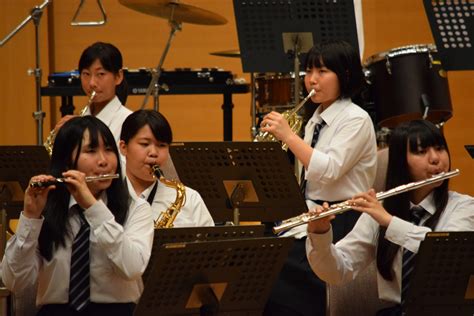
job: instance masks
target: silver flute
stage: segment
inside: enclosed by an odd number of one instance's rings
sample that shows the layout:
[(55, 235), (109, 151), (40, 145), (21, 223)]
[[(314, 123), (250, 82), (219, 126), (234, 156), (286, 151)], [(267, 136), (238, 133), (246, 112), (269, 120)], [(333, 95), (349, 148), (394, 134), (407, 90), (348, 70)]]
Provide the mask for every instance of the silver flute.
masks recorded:
[[(316, 214), (304, 213), (298, 216), (282, 221), (282, 224), (274, 227), (273, 232), (277, 234), (284, 232), (290, 229), (328, 216), (340, 214), (352, 209), (353, 206), (347, 201), (331, 205), (327, 210), (322, 213)], [(381, 201), (388, 197), (412, 190), (440, 181), (456, 176), (460, 173), (459, 168), (448, 172), (442, 172), (427, 179), (398, 186), (389, 190), (377, 193), (376, 196), (377, 200)]]
[[(56, 178), (55, 180), (41, 181), (32, 181), (29, 186), (33, 188), (44, 188), (53, 185), (61, 183), (65, 183), (67, 178)], [(86, 182), (100, 181), (101, 180), (114, 179), (119, 178), (119, 174), (101, 174), (103, 175), (93, 176), (86, 176), (85, 179)]]

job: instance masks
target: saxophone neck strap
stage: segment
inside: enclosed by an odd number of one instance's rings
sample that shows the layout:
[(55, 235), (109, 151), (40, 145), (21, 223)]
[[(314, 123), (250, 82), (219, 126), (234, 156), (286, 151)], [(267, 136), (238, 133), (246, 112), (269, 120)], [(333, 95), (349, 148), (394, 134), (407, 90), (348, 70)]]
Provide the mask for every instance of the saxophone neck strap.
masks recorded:
[(158, 185), (158, 181), (155, 181), (155, 183), (147, 199), (147, 201), (150, 205), (151, 206), (153, 202), (154, 197), (156, 193)]

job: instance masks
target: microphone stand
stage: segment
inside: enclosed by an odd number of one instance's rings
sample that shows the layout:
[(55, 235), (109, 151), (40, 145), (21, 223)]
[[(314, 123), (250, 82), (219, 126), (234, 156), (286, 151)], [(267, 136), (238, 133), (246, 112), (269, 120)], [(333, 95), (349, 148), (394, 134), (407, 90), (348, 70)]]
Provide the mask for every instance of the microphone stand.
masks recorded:
[[(169, 4), (171, 7), (171, 12), (169, 20), (170, 28), (171, 26), (170, 34), (168, 38), (167, 43), (164, 50), (159, 62), (158, 66), (152, 72), (152, 78), (146, 92), (146, 94), (142, 104), (141, 109), (145, 108), (147, 101), (153, 90), (154, 92), (154, 110), (157, 111), (159, 110), (159, 89), (160, 91), (159, 79), (161, 75), (162, 70), (162, 66), (171, 44), (171, 41), (174, 36), (176, 32), (181, 30), (181, 22), (175, 21), (173, 16), (175, 7), (179, 3), (171, 2)], [(165, 89), (167, 87), (162, 87)]]
[(31, 11), (30, 15), (24, 20), (11, 32), (3, 39), (0, 42), (0, 47), (2, 46), (11, 38), (25, 26), (29, 21), (33, 20), (35, 28), (35, 39), (36, 61), (36, 65), (35, 69), (27, 71), (29, 75), (35, 75), (36, 91), (36, 99), (37, 107), (35, 112), (33, 112), (33, 116), (37, 123), (37, 144), (42, 146), (43, 142), (43, 121), (45, 114), (42, 109), (41, 94), (41, 81), (42, 71), (40, 67), (39, 35), (39, 26), (43, 11), (53, 0), (46, 0), (39, 6), (35, 6)]

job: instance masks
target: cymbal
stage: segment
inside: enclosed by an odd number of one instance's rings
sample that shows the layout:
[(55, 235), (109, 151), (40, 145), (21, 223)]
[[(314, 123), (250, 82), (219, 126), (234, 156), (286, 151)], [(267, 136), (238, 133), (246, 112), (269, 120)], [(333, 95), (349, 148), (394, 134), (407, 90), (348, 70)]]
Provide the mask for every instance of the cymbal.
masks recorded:
[(227, 23), (227, 19), (216, 13), (193, 6), (181, 3), (177, 0), (119, 0), (119, 3), (133, 10), (147, 14), (167, 19), (171, 19), (172, 10), (174, 7), (173, 19), (174, 21), (194, 24), (209, 25), (222, 25)]
[(240, 50), (226, 50), (224, 51), (211, 52), (210, 54), (215, 56), (228, 57), (241, 57)]

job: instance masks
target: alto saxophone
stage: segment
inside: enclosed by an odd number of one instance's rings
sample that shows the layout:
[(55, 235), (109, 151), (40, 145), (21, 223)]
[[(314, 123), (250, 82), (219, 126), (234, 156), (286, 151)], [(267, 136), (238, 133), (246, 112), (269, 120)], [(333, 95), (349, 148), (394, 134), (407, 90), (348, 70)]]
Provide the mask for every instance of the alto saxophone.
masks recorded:
[[(53, 146), (56, 135), (56, 133), (54, 129), (53, 128), (50, 133), (43, 145), (47, 151), (50, 157), (51, 155), (52, 157)], [(80, 112), (79, 116), (84, 116), (84, 115), (88, 109), (92, 102), (94, 97), (95, 97), (96, 93), (95, 91), (92, 91), (87, 103), (82, 109)]]
[(162, 228), (173, 228), (173, 223), (181, 209), (185, 203), (186, 199), (185, 187), (184, 184), (177, 180), (169, 180), (164, 177), (162, 172), (158, 165), (154, 165), (152, 168), (153, 175), (162, 183), (169, 187), (176, 189), (176, 198), (174, 202), (168, 207), (168, 209), (160, 214), (157, 220), (155, 220), (155, 229)]
[[(290, 127), (293, 132), (297, 134), (300, 132), (303, 122), (302, 118), (298, 114), (298, 112), (301, 108), (308, 100), (310, 98), (316, 93), (313, 88), (306, 97), (297, 105), (292, 109), (286, 111), (282, 113), (283, 118), (287, 120)], [(260, 131), (255, 137), (253, 141), (256, 142), (276, 142), (279, 140), (270, 133), (266, 132)], [(282, 149), (286, 151), (288, 149), (288, 145), (286, 143), (282, 143)]]

